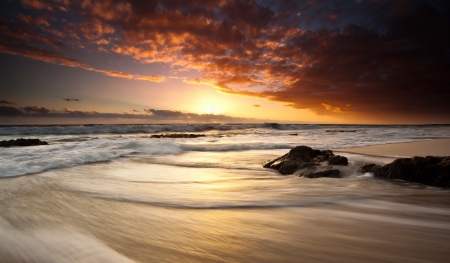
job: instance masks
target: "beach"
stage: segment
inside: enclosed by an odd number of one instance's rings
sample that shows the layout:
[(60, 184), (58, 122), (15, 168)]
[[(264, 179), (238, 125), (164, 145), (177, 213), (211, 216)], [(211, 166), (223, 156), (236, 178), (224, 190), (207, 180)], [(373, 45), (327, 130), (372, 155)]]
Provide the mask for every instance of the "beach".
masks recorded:
[[(382, 180), (354, 171), (362, 164), (370, 162), (381, 164), (388, 163), (395, 156), (404, 156), (399, 151), (408, 146), (425, 149), (447, 143), (448, 127), (411, 127), (355, 127), (363, 131), (356, 133), (335, 133), (330, 137), (329, 126), (289, 126), (290, 130), (260, 127), (202, 130), (193, 132), (206, 133), (206, 137), (190, 139), (149, 139), (149, 133), (117, 134), (94, 133), (86, 134), (56, 134), (54, 126), (48, 134), (42, 128), (40, 137), (48, 140), (51, 145), (2, 149), (3, 158), (9, 158), (10, 166), (2, 166), (3, 177), (0, 181), (0, 256), (3, 262), (425, 262), (446, 262), (450, 255), (448, 248), (450, 240), (450, 194), (449, 190), (404, 182)], [(301, 178), (293, 176), (282, 176), (273, 170), (262, 168), (262, 163), (286, 153), (294, 145), (310, 145), (320, 149), (332, 149), (335, 153), (347, 156), (350, 165), (340, 168), (344, 178)], [(443, 139), (410, 141), (410, 137), (418, 134), (435, 137), (440, 134)], [(389, 147), (391, 151), (365, 152), (377, 148)], [(374, 146), (381, 139), (390, 144)], [(366, 147), (350, 147), (357, 146), (362, 142), (368, 143)], [(30, 165), (24, 169), (13, 163)], [(58, 160), (60, 167), (54, 167), (53, 160)], [(425, 155), (431, 152), (424, 151), (413, 155)], [(80, 160), (95, 160), (85, 164)], [(18, 134), (2, 135), (9, 138)], [(288, 135), (295, 132), (297, 136)]]

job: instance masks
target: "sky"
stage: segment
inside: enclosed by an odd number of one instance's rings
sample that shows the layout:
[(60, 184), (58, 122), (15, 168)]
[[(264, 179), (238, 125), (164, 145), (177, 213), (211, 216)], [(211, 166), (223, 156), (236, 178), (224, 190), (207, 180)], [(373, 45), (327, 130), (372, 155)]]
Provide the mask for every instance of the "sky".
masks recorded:
[(280, 0), (154, 0), (143, 1), (103, 0), (0, 0), (0, 124), (141, 123), (249, 123), (253, 122), (383, 124), (425, 124), (450, 123), (450, 0), (333, 0), (284, 1)]

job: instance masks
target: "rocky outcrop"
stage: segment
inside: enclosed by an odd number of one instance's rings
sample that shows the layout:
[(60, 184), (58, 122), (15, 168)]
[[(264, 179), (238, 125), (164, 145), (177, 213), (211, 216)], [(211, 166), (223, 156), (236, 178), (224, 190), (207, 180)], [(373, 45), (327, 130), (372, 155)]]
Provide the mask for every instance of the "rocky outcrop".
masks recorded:
[(362, 173), (366, 173), (368, 172), (372, 173), (377, 177), (389, 179), (396, 179), (433, 186), (450, 188), (450, 156), (443, 157), (426, 156), (428, 157), (423, 157), (403, 158), (397, 159), (391, 163), (386, 165), (366, 164), (360, 167), (358, 171)]
[(204, 137), (207, 135), (203, 134), (161, 134), (159, 135), (151, 135), (151, 138), (191, 138)]
[(328, 161), (330, 166), (331, 165), (348, 165), (348, 159), (345, 157), (338, 155), (334, 156), (332, 156)]
[(297, 146), (289, 151), (288, 153), (264, 164), (263, 167), (273, 169), (278, 171), (283, 175), (293, 174), (295, 172), (299, 170), (304, 169), (299, 175), (300, 176), (311, 178), (324, 177), (340, 177), (338, 169), (334, 169), (330, 166), (321, 166), (324, 162), (328, 161), (330, 165), (347, 165), (348, 161), (346, 157), (335, 155), (329, 150), (322, 150), (313, 149), (307, 146)]
[(48, 145), (48, 143), (44, 141), (42, 141), (38, 139), (27, 139), (19, 138), (21, 139), (12, 140), (8, 140), (0, 141), (0, 147), (20, 146), (29, 146), (44, 145)]

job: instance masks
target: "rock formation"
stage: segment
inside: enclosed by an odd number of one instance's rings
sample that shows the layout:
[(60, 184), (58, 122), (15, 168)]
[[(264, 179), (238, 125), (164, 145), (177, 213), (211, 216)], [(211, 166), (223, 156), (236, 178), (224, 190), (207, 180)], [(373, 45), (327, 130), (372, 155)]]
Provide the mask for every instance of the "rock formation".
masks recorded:
[(159, 135), (151, 135), (151, 138), (191, 138), (204, 137), (207, 135), (203, 134), (161, 134)]
[(428, 157), (423, 157), (403, 158), (397, 159), (391, 163), (386, 165), (366, 164), (360, 167), (358, 171), (362, 173), (366, 173), (368, 172), (372, 173), (377, 177), (389, 179), (396, 179), (433, 186), (450, 188), (450, 156), (443, 157), (426, 156)]
[(20, 146), (29, 146), (44, 145), (48, 145), (48, 143), (44, 141), (42, 141), (38, 139), (28, 139), (18, 138), (20, 139), (12, 140), (8, 140), (0, 141), (0, 147)]
[(278, 171), (283, 175), (292, 174), (299, 170), (303, 170), (297, 175), (304, 177), (312, 178), (325, 177), (340, 177), (340, 171), (330, 166), (321, 166), (325, 161), (329, 161), (329, 165), (347, 165), (348, 161), (346, 157), (337, 155), (335, 156), (331, 150), (322, 150), (313, 149), (307, 146), (297, 146), (289, 151), (288, 153), (264, 164), (263, 167), (273, 169)]

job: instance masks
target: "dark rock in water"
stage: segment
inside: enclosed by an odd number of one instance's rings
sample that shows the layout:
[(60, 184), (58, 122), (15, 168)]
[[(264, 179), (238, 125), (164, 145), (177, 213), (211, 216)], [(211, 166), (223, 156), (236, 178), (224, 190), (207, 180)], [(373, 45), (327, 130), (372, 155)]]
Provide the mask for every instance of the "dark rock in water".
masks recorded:
[(159, 135), (151, 135), (151, 138), (191, 138), (204, 137), (207, 135), (203, 134), (161, 134)]
[(298, 174), (299, 177), (312, 178), (328, 177), (333, 178), (340, 178), (340, 171), (329, 166), (315, 166), (317, 167), (312, 167), (312, 169), (307, 169)]
[(20, 139), (12, 140), (8, 140), (0, 141), (0, 147), (20, 146), (29, 146), (44, 145), (48, 145), (48, 143), (44, 141), (42, 141), (38, 139), (28, 139), (18, 138)]
[(348, 165), (348, 159), (346, 157), (337, 155), (338, 156), (334, 156), (329, 159), (329, 164), (332, 165)]
[(280, 157), (268, 162), (262, 166), (265, 168), (269, 168), (274, 169), (278, 171), (283, 175), (292, 174), (298, 170), (320, 165), (320, 162), (329, 161), (333, 158), (336, 158), (334, 165), (348, 164), (347, 158), (340, 156), (335, 156), (332, 151), (328, 150), (320, 151), (322, 150), (313, 149), (307, 146), (298, 146), (288, 151), (290, 152)]
[(423, 157), (403, 158), (397, 159), (391, 163), (386, 165), (366, 164), (362, 166), (358, 169), (359, 172), (364, 173), (368, 172), (372, 173), (377, 177), (389, 179), (396, 179), (433, 186), (450, 188), (450, 156), (443, 157), (426, 156), (428, 157)]

